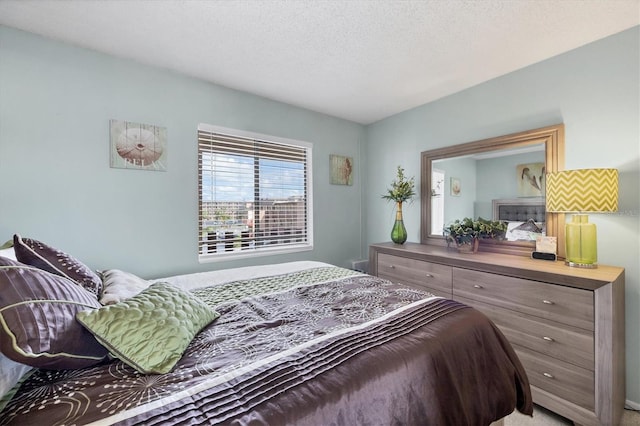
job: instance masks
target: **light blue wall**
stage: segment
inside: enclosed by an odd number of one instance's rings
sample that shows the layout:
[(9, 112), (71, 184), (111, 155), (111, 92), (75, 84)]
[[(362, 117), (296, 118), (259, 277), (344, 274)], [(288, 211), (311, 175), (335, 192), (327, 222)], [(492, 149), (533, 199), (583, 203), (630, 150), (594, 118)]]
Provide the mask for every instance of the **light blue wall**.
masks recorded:
[[(452, 159), (437, 163), (437, 168), (444, 172), (445, 176), (443, 192), (444, 204), (444, 226), (456, 219), (461, 219), (465, 217), (474, 217), (474, 202), (477, 198), (476, 191), (476, 181), (475, 177), (477, 172), (476, 161), (470, 157), (462, 158)], [(451, 178), (457, 179), (460, 184), (460, 191), (458, 196), (453, 195), (451, 189)], [(431, 230), (437, 234), (440, 234), (439, 230)]]
[(522, 164), (539, 163), (544, 163), (544, 151), (513, 155), (506, 157), (478, 160), (477, 165), (477, 200), (482, 200), (475, 203), (475, 217), (479, 216), (485, 218), (492, 218), (493, 214), (493, 210), (492, 199), (509, 199), (518, 198), (518, 183), (520, 179), (516, 173), (517, 166)]
[[(27, 33), (0, 26), (0, 189), (0, 244), (17, 232), (38, 239), (69, 252), (94, 268), (119, 268), (148, 277), (245, 265), (307, 259), (319, 260), (345, 266), (350, 259), (362, 257), (359, 155), (364, 135), (364, 126), (200, 81), (167, 71), (60, 43)], [(197, 159), (196, 128), (201, 122), (313, 143), (314, 251), (295, 254), (261, 257), (250, 261), (200, 264), (197, 260)], [(109, 119), (117, 119), (166, 126), (168, 134), (168, 172), (159, 172), (113, 169), (109, 167)], [(329, 185), (329, 154), (337, 154), (354, 157), (356, 170), (353, 186)]]
[[(600, 167), (618, 168), (620, 175), (619, 213), (609, 215), (590, 215), (590, 221), (598, 225), (599, 263), (617, 265), (626, 268), (626, 295), (627, 399), (640, 403), (640, 261), (640, 98), (640, 26), (631, 29), (442, 99), (367, 126), (367, 172), (364, 181), (365, 207), (366, 244), (389, 240), (388, 233), (392, 223), (387, 209), (378, 196), (392, 179), (397, 164), (403, 164), (407, 175), (419, 177), (420, 151), (507, 134), (561, 123), (565, 124), (565, 169)], [(410, 241), (419, 242), (419, 203), (403, 209)]]

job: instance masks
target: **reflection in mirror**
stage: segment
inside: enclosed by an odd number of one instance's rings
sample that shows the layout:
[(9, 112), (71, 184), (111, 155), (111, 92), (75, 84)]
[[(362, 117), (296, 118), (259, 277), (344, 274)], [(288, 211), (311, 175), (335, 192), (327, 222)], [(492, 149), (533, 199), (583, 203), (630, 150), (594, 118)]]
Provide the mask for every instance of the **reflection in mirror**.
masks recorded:
[(492, 199), (513, 199), (521, 197), (529, 197), (542, 199), (544, 188), (544, 144), (540, 143), (521, 149), (507, 149), (437, 160), (432, 162), (432, 173), (431, 234), (442, 235), (443, 227), (458, 219), (466, 217), (490, 219), (497, 220), (493, 215)]
[[(423, 152), (421, 160), (421, 209), (421, 243), (444, 245), (443, 227), (455, 220), (466, 217), (494, 219), (493, 200), (515, 200), (516, 204), (544, 204), (545, 173), (563, 169), (564, 162), (564, 129), (562, 124), (554, 126)], [(495, 242), (485, 240), (480, 250), (519, 254), (529, 254), (535, 246), (534, 242), (511, 241)], [(562, 237), (563, 227), (557, 227), (560, 221), (564, 222), (564, 215), (547, 213), (542, 215), (546, 234), (551, 236)]]

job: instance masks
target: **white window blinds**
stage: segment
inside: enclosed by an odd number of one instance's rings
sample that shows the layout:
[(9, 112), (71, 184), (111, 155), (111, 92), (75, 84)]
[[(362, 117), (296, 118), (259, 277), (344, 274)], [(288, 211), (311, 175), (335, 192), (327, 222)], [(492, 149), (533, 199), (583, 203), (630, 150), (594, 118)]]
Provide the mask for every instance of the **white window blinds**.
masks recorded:
[(200, 124), (198, 131), (199, 217), (198, 245), (200, 258), (214, 258), (232, 255), (253, 255), (311, 248), (311, 210), (310, 206), (311, 146), (306, 143), (281, 139)]

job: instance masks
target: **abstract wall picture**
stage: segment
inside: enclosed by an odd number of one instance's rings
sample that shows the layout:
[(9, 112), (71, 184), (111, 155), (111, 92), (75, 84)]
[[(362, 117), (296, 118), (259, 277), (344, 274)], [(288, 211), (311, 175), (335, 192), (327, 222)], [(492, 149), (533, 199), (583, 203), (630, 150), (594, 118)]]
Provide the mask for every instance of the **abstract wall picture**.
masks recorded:
[(163, 171), (167, 171), (167, 128), (158, 126), (117, 120), (110, 120), (110, 143), (111, 147), (110, 164), (111, 168), (118, 168)]
[(330, 154), (330, 183), (338, 185), (353, 185), (353, 159), (354, 158)]
[(516, 166), (516, 175), (518, 187), (518, 197), (539, 197), (545, 195), (545, 163), (541, 162), (539, 163), (520, 164)]
[(461, 194), (461, 182), (459, 178), (451, 177), (450, 182), (450, 194), (453, 196), (460, 196)]

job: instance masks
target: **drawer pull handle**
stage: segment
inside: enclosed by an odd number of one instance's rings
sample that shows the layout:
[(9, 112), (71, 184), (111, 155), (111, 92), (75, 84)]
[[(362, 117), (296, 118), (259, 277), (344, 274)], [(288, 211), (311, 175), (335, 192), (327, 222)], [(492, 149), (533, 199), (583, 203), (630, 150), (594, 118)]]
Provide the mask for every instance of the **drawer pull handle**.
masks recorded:
[(388, 266), (392, 269), (395, 269), (395, 265), (390, 265)]
[(478, 289), (483, 289), (483, 286), (476, 284), (472, 286), (475, 288)]
[(543, 336), (542, 339), (544, 339), (544, 340), (549, 342), (553, 342), (556, 341), (552, 338), (547, 336)]
[(428, 273), (426, 273), (426, 277), (429, 278), (433, 278), (434, 276), (432, 274)]
[(555, 377), (552, 374), (545, 372), (544, 371), (543, 375), (548, 378), (552, 379)]
[(552, 301), (548, 300), (543, 300), (544, 305), (545, 304), (552, 305), (556, 304)]

